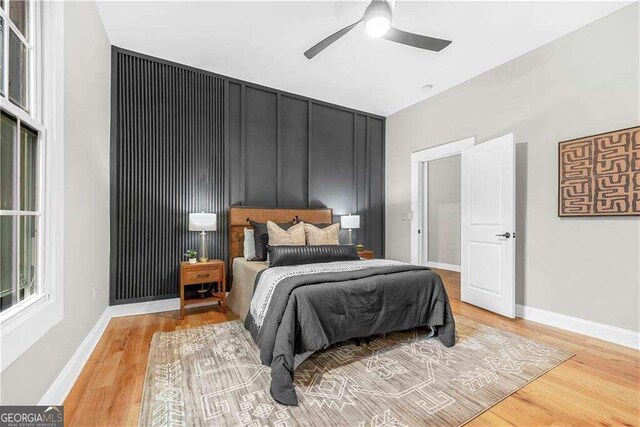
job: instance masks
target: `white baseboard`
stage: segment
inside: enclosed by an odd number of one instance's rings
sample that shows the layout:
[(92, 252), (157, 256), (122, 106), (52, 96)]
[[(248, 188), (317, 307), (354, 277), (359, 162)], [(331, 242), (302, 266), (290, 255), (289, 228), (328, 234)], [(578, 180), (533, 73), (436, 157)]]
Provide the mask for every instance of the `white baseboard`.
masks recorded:
[(40, 400), (38, 405), (62, 405), (66, 397), (75, 383), (82, 370), (107, 327), (111, 318), (110, 313), (110, 307), (107, 307), (94, 326), (84, 339), (78, 348)]
[(180, 298), (173, 298), (171, 299), (165, 299), (161, 300), (137, 303), (125, 304), (110, 306), (111, 313), (111, 317), (117, 317), (147, 314), (160, 312), (178, 310), (180, 307)]
[(436, 262), (427, 262), (426, 265), (428, 267), (436, 268), (450, 271), (459, 272), (461, 271), (461, 267), (460, 265), (456, 265), (444, 263)]
[(40, 400), (38, 405), (62, 405), (100, 339), (106, 329), (111, 318), (116, 317), (154, 313), (168, 311), (178, 310), (180, 302), (179, 298), (173, 299), (109, 306), (105, 310), (94, 326), (84, 339), (78, 348)]
[(621, 345), (640, 350), (640, 333), (633, 331), (613, 326), (582, 319), (522, 305), (517, 304), (516, 307), (516, 315), (522, 318), (550, 326), (577, 333)]

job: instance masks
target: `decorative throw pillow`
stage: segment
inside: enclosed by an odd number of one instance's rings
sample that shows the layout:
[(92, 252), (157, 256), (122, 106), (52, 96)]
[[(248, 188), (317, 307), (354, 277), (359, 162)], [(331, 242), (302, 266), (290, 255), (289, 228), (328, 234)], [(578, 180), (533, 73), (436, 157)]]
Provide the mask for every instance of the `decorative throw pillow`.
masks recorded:
[(269, 264), (271, 267), (317, 263), (321, 263), (341, 261), (359, 261), (360, 257), (354, 245), (339, 245), (293, 246), (274, 246), (268, 245), (269, 257)]
[(338, 235), (340, 224), (336, 223), (328, 226), (322, 229), (318, 227), (311, 224), (304, 224), (306, 237), (306, 241), (308, 245), (339, 245), (339, 239)]
[[(256, 261), (266, 261), (268, 253), (267, 252), (267, 246), (269, 243), (267, 226), (266, 223), (260, 223), (250, 220), (249, 222), (253, 228), (254, 232), (254, 237), (255, 257), (249, 260)], [(278, 226), (284, 230), (286, 230), (292, 226), (292, 223), (279, 223)]]
[(244, 228), (244, 237), (243, 254), (245, 259), (250, 260), (255, 258), (256, 254), (255, 247), (254, 234), (254, 230), (249, 228)]
[(301, 222), (285, 230), (280, 227), (275, 223), (268, 220), (267, 224), (269, 243), (270, 246), (290, 245), (305, 245), (305, 224)]

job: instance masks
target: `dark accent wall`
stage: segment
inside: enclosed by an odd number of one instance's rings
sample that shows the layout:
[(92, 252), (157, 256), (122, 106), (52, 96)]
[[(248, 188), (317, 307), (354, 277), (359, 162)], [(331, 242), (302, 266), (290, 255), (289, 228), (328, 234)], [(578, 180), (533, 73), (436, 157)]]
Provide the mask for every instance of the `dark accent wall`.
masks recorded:
[[(336, 222), (343, 213), (361, 214), (361, 228), (354, 232), (354, 242), (361, 243), (382, 258), (384, 246), (384, 118), (223, 76), (113, 47), (112, 90), (111, 304), (177, 297), (178, 262), (186, 248), (198, 248), (198, 233), (188, 231), (188, 213), (203, 210), (218, 213), (218, 231), (209, 235), (209, 257), (227, 259), (227, 210), (230, 205), (269, 207), (333, 207)], [(340, 238), (346, 243), (347, 235), (343, 232)]]
[[(113, 71), (112, 86), (111, 201), (111, 304), (167, 298), (177, 295), (178, 271), (177, 265), (186, 249), (198, 247), (198, 233), (188, 232), (188, 212), (223, 212), (228, 204), (225, 192), (224, 141), (224, 79), (206, 73), (149, 60), (114, 50), (112, 56)], [(210, 239), (209, 255), (214, 258), (224, 258), (227, 251), (227, 239)], [(226, 227), (226, 218), (221, 214), (218, 225), (222, 230)]]
[[(343, 213), (361, 214), (361, 228), (353, 233), (354, 242), (361, 243), (375, 252), (380, 257), (384, 256), (384, 119), (379, 117), (262, 87), (243, 82), (229, 81), (229, 130), (230, 204), (236, 205), (294, 208), (299, 207), (333, 207), (336, 222)], [(347, 234), (343, 230), (341, 238), (344, 243), (348, 240)]]

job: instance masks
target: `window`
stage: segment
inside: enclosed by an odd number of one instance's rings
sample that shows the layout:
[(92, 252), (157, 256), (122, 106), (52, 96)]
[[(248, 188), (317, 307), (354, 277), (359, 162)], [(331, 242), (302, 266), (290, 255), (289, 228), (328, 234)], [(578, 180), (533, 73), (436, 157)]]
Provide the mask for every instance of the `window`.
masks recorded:
[(30, 85), (32, 78), (31, 66), (34, 48), (32, 42), (34, 38), (32, 21), (34, 21), (30, 0), (5, 0), (3, 6), (0, 10), (1, 17), (0, 22), (2, 29), (1, 41), (2, 63), (1, 91), (3, 95), (8, 95), (8, 99), (26, 111), (31, 110)]
[(64, 2), (32, 0), (0, 0), (0, 265), (0, 372), (9, 366), (63, 318), (63, 265), (64, 208), (63, 175), (64, 75)]
[(6, 318), (5, 314), (40, 295), (46, 292), (39, 274), (42, 245), (40, 231), (42, 227), (40, 181), (44, 164), (40, 155), (41, 136), (44, 128), (40, 122), (39, 108), (32, 96), (36, 77), (33, 66), (37, 47), (33, 42), (35, 38), (35, 4), (28, 0), (3, 0), (0, 5), (0, 135), (0, 319)]
[(0, 247), (2, 258), (0, 265), (0, 311), (4, 311), (31, 296), (39, 293), (37, 267), (39, 239), (38, 232), (39, 225), (38, 180), (39, 176), (38, 141), (37, 133), (24, 126), (21, 122), (3, 113), (0, 119), (1, 136), (0, 161), (0, 172), (2, 179), (0, 187)]

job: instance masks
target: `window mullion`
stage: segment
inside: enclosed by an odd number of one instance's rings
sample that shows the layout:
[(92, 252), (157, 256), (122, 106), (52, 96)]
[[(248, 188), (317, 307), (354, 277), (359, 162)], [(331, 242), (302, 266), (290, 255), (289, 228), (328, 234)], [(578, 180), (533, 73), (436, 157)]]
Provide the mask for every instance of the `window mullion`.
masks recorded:
[(39, 38), (40, 34), (39, 28), (41, 27), (40, 16), (41, 16), (40, 9), (41, 7), (40, 2), (34, 2), (30, 4), (29, 25), (29, 38), (30, 42), (29, 47), (30, 68), (29, 76), (30, 80), (29, 89), (29, 98), (31, 105), (32, 115), (40, 122), (42, 121), (41, 102), (41, 92), (39, 84), (41, 80), (42, 64), (34, 46), (40, 46), (42, 43)]
[(15, 282), (16, 296), (15, 302), (20, 303), (20, 269), (21, 245), (20, 226), (21, 216), (20, 211), (21, 207), (20, 203), (21, 175), (21, 155), (20, 151), (21, 125), (22, 125), (21, 120), (17, 117), (17, 131), (15, 139), (15, 153), (16, 164), (15, 171), (16, 175), (15, 182), (15, 191), (14, 206), (18, 212), (16, 216), (15, 225), (15, 232), (14, 234), (16, 241), (15, 245), (16, 249), (14, 260), (15, 270)]
[(23, 44), (29, 49), (32, 47), (32, 43), (26, 38), (26, 36), (22, 34), (12, 21), (8, 21), (11, 28), (20, 42)]
[(14, 23), (9, 19), (7, 24), (10, 28), (16, 35), (21, 43), (25, 44), (28, 48), (32, 48), (32, 43), (25, 37), (27, 36), (22, 34), (22, 33)]
[(40, 133), (44, 133), (45, 127), (33, 116), (28, 112), (12, 102), (6, 97), (0, 97), (0, 109), (4, 111), (12, 117), (17, 119), (18, 118), (30, 128)]
[[(9, 101), (8, 85), (9, 87), (9, 39), (10, 35), (8, 13), (6, 19), (5, 17), (3, 28), (3, 96)], [(8, 0), (4, 7), (8, 7)]]
[(18, 263), (17, 259), (19, 240), (17, 236), (19, 230), (18, 219), (19, 217), (16, 215), (12, 216), (13, 222), (12, 220), (13, 235), (12, 250), (14, 254), (13, 260), (12, 271), (12, 306), (15, 306), (18, 302), (18, 287), (19, 287), (17, 278), (18, 276)]

